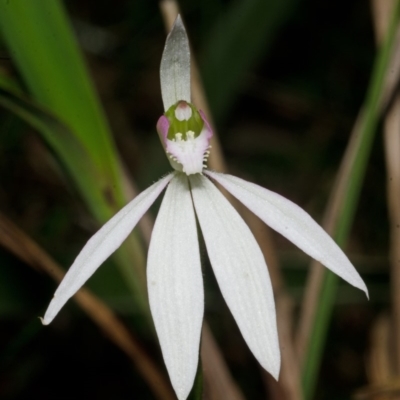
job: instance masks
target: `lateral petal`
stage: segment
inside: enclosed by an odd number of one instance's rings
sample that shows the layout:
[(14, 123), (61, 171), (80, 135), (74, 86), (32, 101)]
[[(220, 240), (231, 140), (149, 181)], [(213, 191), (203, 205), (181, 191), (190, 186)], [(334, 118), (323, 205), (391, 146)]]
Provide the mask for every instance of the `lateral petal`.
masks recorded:
[(148, 255), (147, 272), (147, 278), (150, 307), (161, 347), (164, 360), (174, 389), (179, 399), (185, 400), (193, 385), (198, 363), (200, 338), (204, 309), (204, 297), (198, 240), (195, 216), (187, 176), (178, 172), (168, 187), (158, 214), (153, 231)]
[(205, 171), (205, 173), (220, 184), (269, 226), (287, 238), (307, 254), (321, 263), (352, 285), (364, 291), (368, 297), (368, 290), (364, 282), (345, 254), (329, 235), (325, 232), (323, 228), (314, 221), (311, 216), (298, 206), (281, 195), (239, 178), (233, 176), (215, 172)]
[(178, 15), (170, 33), (167, 37), (162, 57), (160, 69), (161, 91), (165, 112), (173, 105), (182, 100), (191, 103), (190, 72), (190, 54), (188, 37), (180, 15)]
[(279, 374), (280, 366), (280, 353), (277, 330), (274, 298), (268, 270), (262, 253), (255, 239), (250, 230), (234, 208), (210, 181), (202, 175), (190, 175), (190, 180), (195, 208), (213, 269), (223, 296), (233, 315), (246, 342), (260, 364), (277, 379)]
[(140, 219), (153, 203), (172, 178), (174, 174), (170, 174), (154, 184), (137, 196), (114, 216), (96, 233), (92, 236), (83, 248), (66, 274), (56, 291), (53, 297), (42, 321), (44, 325), (49, 324), (54, 318), (70, 297), (72, 297), (91, 276), (97, 269), (122, 243), (133, 229)]

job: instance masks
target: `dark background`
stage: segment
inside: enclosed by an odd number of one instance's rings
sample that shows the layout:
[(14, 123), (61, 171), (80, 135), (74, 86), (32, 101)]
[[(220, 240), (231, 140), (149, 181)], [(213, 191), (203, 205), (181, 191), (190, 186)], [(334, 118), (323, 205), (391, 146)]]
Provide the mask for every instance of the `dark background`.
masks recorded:
[[(207, 0), (194, 2), (186, 0), (180, 3), (193, 51), (198, 62), (230, 172), (278, 192), (299, 204), (320, 222), (331, 188), (354, 122), (364, 98), (376, 50), (369, 3), (364, 0), (322, 2), (315, 0), (286, 0), (273, 7), (260, 5), (261, 1), (239, 1)], [(49, 327), (43, 327), (38, 318), (44, 312), (55, 289), (55, 283), (0, 248), (0, 399), (152, 399), (152, 394), (127, 357), (109, 341), (72, 301)], [(170, 169), (155, 130), (155, 124), (162, 111), (158, 70), (166, 35), (157, 2), (119, 0), (109, 1), (69, 0), (65, 4), (107, 114), (119, 151), (139, 187), (143, 188)], [(320, 375), (316, 399), (347, 399), (358, 388), (367, 384), (366, 361), (371, 326), (378, 313), (389, 307), (388, 270), (388, 230), (384, 163), (381, 134), (377, 134), (347, 251), (369, 288), (371, 296), (369, 304), (357, 290), (341, 282)], [(78, 195), (43, 157), (47, 150), (37, 133), (11, 114), (0, 108), (0, 210), (28, 233), (67, 269), (96, 226)], [(221, 297), (210, 268), (206, 264), (204, 273), (206, 288), (206, 314), (234, 376), (248, 399), (265, 399), (260, 369), (244, 342)], [(89, 282), (89, 287), (119, 313), (129, 327), (138, 334), (147, 352), (162, 365), (158, 345), (150, 338), (142, 320), (130, 303), (129, 296), (109, 259)], [(295, 301), (297, 313), (304, 289), (309, 259), (283, 238), (274, 234), (273, 238), (289, 291)], [(14, 66), (3, 44), (1, 65), (12, 72)], [(254, 14), (253, 22), (239, 12), (240, 6)]]

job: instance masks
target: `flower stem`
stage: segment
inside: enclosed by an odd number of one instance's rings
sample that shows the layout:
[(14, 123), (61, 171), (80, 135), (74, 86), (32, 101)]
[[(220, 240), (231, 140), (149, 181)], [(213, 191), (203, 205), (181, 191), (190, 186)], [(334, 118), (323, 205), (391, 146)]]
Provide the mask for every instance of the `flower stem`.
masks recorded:
[(203, 385), (204, 381), (203, 376), (203, 372), (201, 359), (199, 356), (199, 361), (197, 370), (193, 387), (189, 395), (187, 400), (201, 400), (203, 397)]

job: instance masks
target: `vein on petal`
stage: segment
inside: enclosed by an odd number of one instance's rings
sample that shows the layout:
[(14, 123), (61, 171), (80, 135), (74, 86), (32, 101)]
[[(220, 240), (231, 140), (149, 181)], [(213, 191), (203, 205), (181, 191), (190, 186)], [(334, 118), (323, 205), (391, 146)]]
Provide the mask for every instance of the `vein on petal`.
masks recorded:
[(174, 176), (174, 174), (170, 174), (151, 186), (136, 197), (122, 209), (113, 217), (94, 235), (89, 240), (75, 260), (57, 289), (42, 321), (46, 325), (50, 323), (70, 297), (74, 295), (87, 280), (108, 257), (121, 245), (140, 219), (153, 203)]
[(368, 297), (368, 291), (364, 282), (345, 254), (329, 235), (325, 232), (323, 228), (313, 220), (311, 216), (294, 203), (282, 196), (257, 185), (230, 175), (208, 171), (203, 172), (220, 184), (269, 226), (287, 238), (307, 254), (321, 263), (348, 282), (354, 286), (364, 291)]

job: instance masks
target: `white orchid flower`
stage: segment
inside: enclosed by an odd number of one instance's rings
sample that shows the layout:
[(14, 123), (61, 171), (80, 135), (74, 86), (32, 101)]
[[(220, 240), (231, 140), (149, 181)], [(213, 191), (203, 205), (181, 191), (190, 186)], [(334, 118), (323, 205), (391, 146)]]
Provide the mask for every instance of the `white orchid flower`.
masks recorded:
[(178, 399), (186, 399), (193, 385), (198, 363), (199, 348), (204, 309), (204, 296), (196, 221), (196, 215), (203, 235), (209, 258), (223, 296), (248, 346), (261, 365), (277, 379), (280, 371), (280, 355), (273, 293), (267, 267), (262, 253), (250, 230), (238, 213), (211, 181), (216, 181), (268, 225), (291, 241), (306, 253), (323, 264), (352, 285), (368, 293), (366, 286), (348, 258), (325, 231), (301, 208), (278, 194), (233, 176), (207, 170), (206, 165), (212, 131), (204, 115), (191, 104), (190, 81), (190, 56), (188, 38), (179, 15), (166, 42), (161, 64), (161, 87), (165, 113), (158, 121), (157, 129), (174, 171), (148, 188), (121, 210), (90, 239), (72, 265), (58, 288), (43, 318), (44, 325), (50, 323), (70, 297), (74, 295), (106, 259), (118, 248), (163, 190), (167, 188), (152, 234), (147, 263), (147, 278), (150, 307), (167, 369)]

